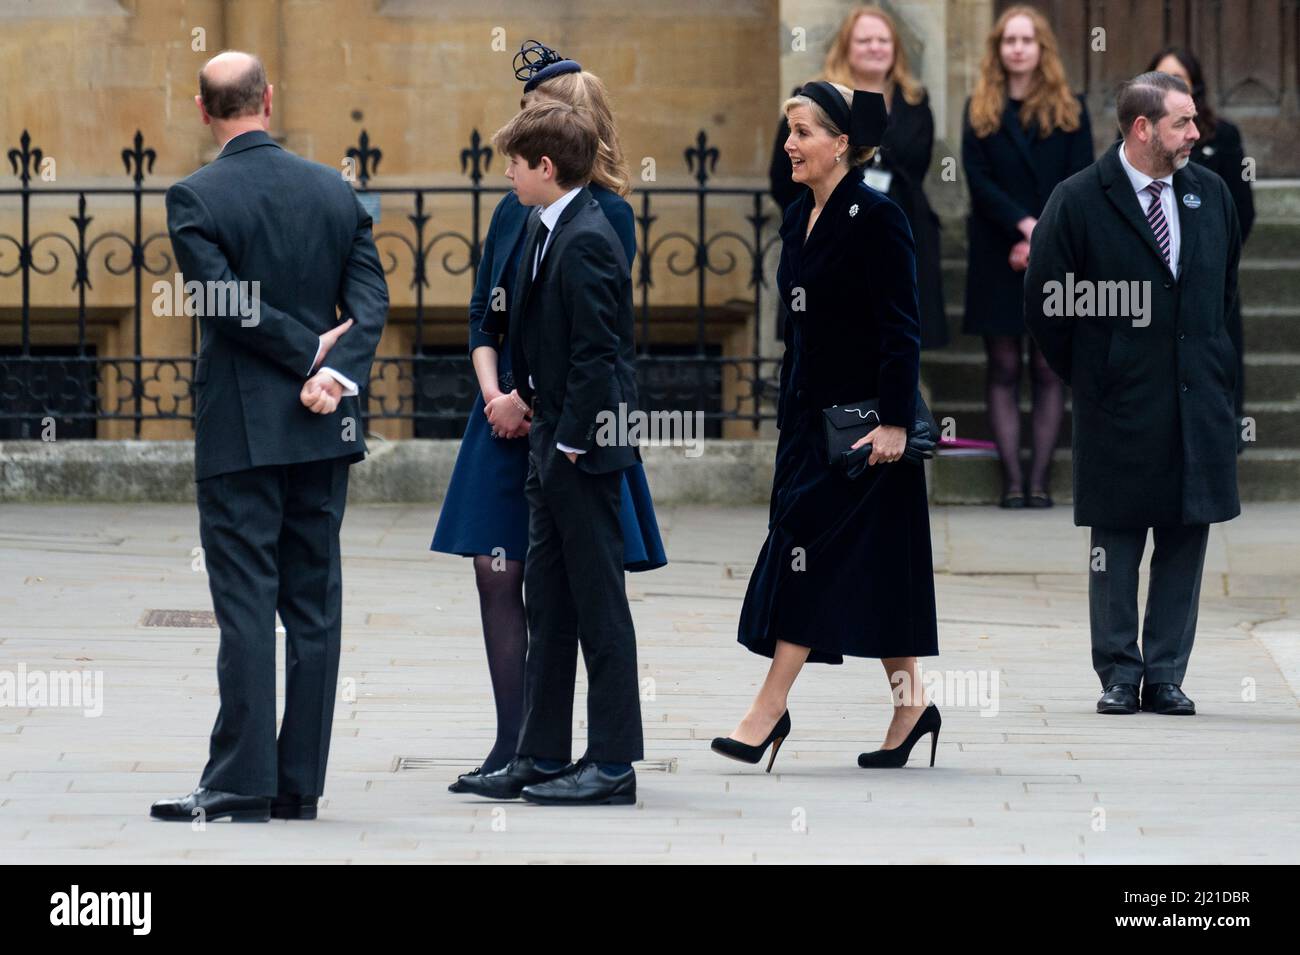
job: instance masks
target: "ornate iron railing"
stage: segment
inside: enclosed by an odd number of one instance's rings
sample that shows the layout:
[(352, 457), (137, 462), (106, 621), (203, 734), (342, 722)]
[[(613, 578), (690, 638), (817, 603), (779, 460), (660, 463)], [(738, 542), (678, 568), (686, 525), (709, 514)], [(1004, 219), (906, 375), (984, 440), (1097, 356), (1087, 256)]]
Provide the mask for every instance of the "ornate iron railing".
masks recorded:
[[(188, 350), (144, 347), (151, 279), (175, 275), (175, 260), (165, 231), (145, 231), (146, 204), (160, 203), (166, 187), (145, 185), (158, 156), (139, 131), (121, 155), (130, 187), (67, 188), (42, 182), (47, 158), (25, 129), (7, 156), (19, 186), (0, 188), (0, 223), (18, 217), (16, 234), (0, 232), (0, 385), (0, 437), (39, 437), (42, 422), (56, 421), (60, 436), (94, 436), (97, 422), (116, 421), (137, 437), (145, 420), (192, 420), (192, 377), (198, 339), (197, 318), (187, 318)], [(638, 368), (643, 408), (703, 412), (710, 432), (717, 434), (723, 421), (747, 422), (754, 428), (773, 416), (779, 357), (763, 354), (763, 334), (772, 335), (772, 323), (762, 321), (779, 221), (777, 210), (763, 189), (712, 185), (719, 155), (702, 130), (682, 155), (695, 186), (642, 185), (630, 197), (637, 225), (638, 252), (634, 267), (638, 330)], [(362, 130), (357, 144), (346, 151), (362, 201), (389, 217), (401, 203), (410, 205), (396, 228), (376, 215), (375, 238), (391, 280), (410, 271), (410, 306), (400, 306), (395, 295), (391, 320), (410, 324), (409, 354), (377, 357), (372, 370), (367, 414), (370, 419), (410, 419), (416, 434), (457, 436), (477, 388), (462, 336), (455, 345), (429, 341), (431, 268), (456, 276), (477, 271), (485, 231), (484, 198), (503, 195), (507, 188), (482, 184), (493, 155), (476, 130), (458, 158), (467, 186), (385, 186), (373, 184), (383, 154)], [(110, 353), (88, 337), (88, 321), (102, 320), (106, 305), (96, 301), (92, 272), (130, 278), (129, 321), (121, 321), (122, 300), (111, 306), (127, 333), (106, 339), (120, 344)], [(435, 228), (431, 202), (447, 196), (463, 197), (468, 205), (468, 229)], [(70, 301), (35, 302), (32, 279), (68, 270)], [(34, 203), (48, 221), (51, 200), (73, 204), (72, 228), (35, 230)], [(711, 299), (710, 278), (728, 276), (735, 286), (749, 266), (740, 306)], [(129, 207), (129, 227), (92, 229), (99, 207), (114, 203)], [(668, 315), (679, 332), (671, 343), (655, 332)], [(672, 197), (680, 197), (668, 217), (690, 224), (671, 228), (661, 221)], [(737, 327), (744, 327), (749, 350), (736, 353)], [(678, 283), (672, 297), (658, 292), (668, 282)]]

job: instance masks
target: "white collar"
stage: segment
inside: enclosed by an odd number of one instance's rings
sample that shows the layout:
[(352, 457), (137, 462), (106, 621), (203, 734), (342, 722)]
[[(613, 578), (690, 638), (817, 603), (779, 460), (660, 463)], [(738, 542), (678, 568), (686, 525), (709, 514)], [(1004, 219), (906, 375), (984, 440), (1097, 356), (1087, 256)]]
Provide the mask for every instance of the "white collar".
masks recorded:
[[(1141, 193), (1155, 178), (1148, 175), (1135, 168), (1127, 158), (1125, 150), (1125, 144), (1121, 141), (1118, 152), (1121, 163), (1128, 177), (1135, 192)], [(1172, 173), (1158, 179), (1172, 190)]]
[(540, 214), (541, 221), (547, 227), (548, 231), (554, 231), (556, 225), (565, 208), (581, 190), (581, 185), (573, 188), (547, 206), (542, 207)]

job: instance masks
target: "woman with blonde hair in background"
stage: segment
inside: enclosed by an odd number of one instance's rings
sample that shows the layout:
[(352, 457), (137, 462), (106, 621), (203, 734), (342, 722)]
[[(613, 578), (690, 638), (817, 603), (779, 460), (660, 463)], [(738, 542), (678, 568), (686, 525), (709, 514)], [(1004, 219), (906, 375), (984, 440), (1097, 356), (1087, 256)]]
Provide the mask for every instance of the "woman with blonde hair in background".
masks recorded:
[[(922, 349), (932, 349), (944, 347), (949, 341), (942, 287), (940, 252), (940, 221), (930, 206), (923, 184), (931, 162), (934, 139), (934, 119), (926, 90), (911, 73), (907, 54), (893, 17), (876, 5), (859, 5), (848, 12), (828, 50), (820, 79), (883, 95), (889, 117), (882, 144), (865, 168), (866, 185), (885, 193), (903, 209), (915, 239)], [(791, 163), (784, 147), (791, 129), (783, 115), (778, 126), (770, 169), (771, 193), (783, 210), (807, 190), (803, 184), (791, 178)]]

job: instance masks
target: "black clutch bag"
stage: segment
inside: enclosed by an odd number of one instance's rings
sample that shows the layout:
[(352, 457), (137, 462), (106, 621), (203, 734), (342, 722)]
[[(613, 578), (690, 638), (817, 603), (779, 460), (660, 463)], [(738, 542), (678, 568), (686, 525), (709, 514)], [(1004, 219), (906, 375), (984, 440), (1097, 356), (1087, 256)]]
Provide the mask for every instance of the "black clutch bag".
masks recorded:
[[(852, 445), (881, 424), (878, 408), (878, 399), (872, 398), (850, 404), (833, 406), (822, 410), (830, 465), (841, 470), (850, 480), (861, 476), (867, 469), (872, 447), (869, 442), (854, 450)], [(939, 438), (939, 428), (929, 408), (918, 392), (916, 399), (913, 425), (908, 429), (907, 440), (902, 460), (918, 465), (932, 457)]]

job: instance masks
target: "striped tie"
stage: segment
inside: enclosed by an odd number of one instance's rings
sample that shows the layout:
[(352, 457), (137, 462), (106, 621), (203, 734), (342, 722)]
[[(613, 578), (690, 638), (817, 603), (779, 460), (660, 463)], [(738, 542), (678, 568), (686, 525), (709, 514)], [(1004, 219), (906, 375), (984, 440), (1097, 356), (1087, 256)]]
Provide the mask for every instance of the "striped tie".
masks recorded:
[(1161, 200), (1161, 196), (1165, 183), (1159, 180), (1154, 180), (1143, 190), (1152, 197), (1146, 211), (1146, 217), (1166, 265), (1170, 265), (1170, 234), (1168, 225)]

